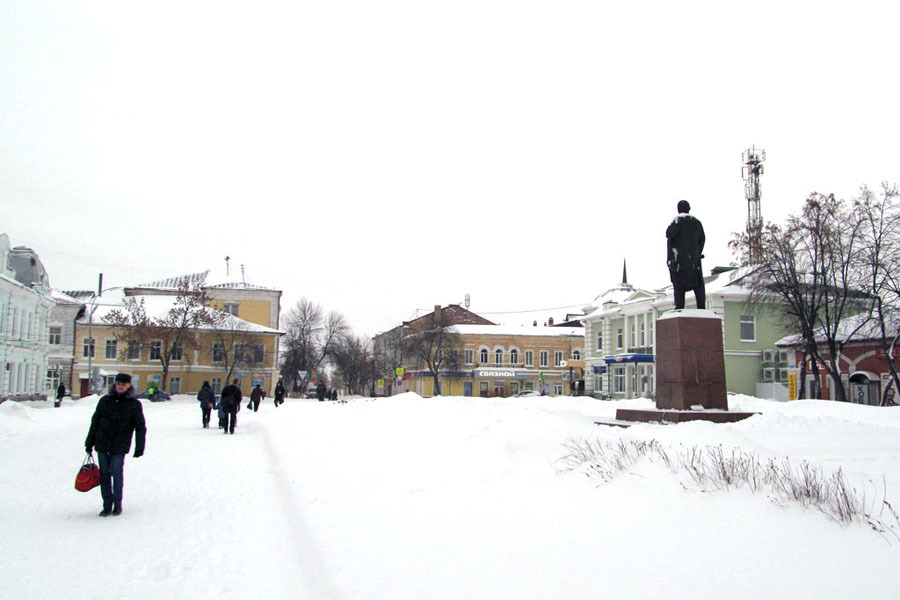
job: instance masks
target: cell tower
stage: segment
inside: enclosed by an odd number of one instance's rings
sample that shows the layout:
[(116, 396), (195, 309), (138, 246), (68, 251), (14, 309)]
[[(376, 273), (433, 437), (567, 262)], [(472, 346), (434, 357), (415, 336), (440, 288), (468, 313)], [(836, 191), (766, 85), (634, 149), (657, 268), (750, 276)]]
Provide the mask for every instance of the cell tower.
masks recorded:
[(761, 195), (760, 184), (760, 176), (764, 171), (763, 163), (766, 159), (765, 151), (754, 147), (744, 151), (742, 155), (743, 162), (742, 175), (745, 182), (745, 194), (748, 204), (748, 212), (747, 231), (750, 248), (750, 264), (755, 263), (759, 259), (762, 225), (762, 220), (760, 204)]

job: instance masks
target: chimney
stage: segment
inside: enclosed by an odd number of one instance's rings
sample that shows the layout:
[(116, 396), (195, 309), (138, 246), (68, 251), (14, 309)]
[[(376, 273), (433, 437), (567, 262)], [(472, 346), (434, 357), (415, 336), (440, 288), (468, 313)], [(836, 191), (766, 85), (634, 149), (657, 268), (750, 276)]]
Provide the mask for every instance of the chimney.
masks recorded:
[(553, 317), (550, 317), (548, 323), (551, 328), (554, 324), (554, 320)]
[(533, 322), (533, 326), (536, 327), (537, 327), (537, 322), (535, 319)]
[(434, 310), (434, 326), (437, 327), (441, 326), (441, 305), (435, 305)]

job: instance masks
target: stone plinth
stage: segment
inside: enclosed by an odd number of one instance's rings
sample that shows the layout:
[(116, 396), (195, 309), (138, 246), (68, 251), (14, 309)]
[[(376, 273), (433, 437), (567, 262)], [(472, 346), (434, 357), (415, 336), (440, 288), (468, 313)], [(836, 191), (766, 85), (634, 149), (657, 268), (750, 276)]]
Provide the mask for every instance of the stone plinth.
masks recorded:
[(656, 356), (657, 366), (656, 403), (658, 409), (690, 410), (692, 406), (700, 405), (705, 409), (728, 410), (725, 376), (722, 321), (713, 311), (701, 310), (671, 311), (659, 318), (656, 327)]

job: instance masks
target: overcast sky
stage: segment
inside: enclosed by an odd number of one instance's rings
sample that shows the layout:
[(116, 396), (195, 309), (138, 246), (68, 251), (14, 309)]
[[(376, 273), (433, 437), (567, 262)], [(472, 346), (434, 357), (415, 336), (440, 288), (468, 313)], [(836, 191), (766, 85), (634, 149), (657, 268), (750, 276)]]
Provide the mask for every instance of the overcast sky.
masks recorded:
[[(707, 232), (706, 269), (733, 261), (726, 244), (747, 222), (740, 153), (752, 145), (767, 150), (761, 202), (764, 219), (781, 221), (813, 191), (851, 198), (861, 185), (900, 180), (897, 9), (896, 2), (536, 2), (524, 0), (256, 2), (252, 3), (0, 1), (0, 232), (39, 253), (57, 289), (91, 289), (103, 271), (105, 285), (121, 285), (214, 267), (245, 264), (247, 280), (282, 289), (284, 310), (303, 295), (347, 316), (358, 333), (373, 334), (436, 304), (461, 303), (468, 292), (475, 312), (516, 311), (582, 305), (619, 281), (625, 258), (630, 282), (643, 288), (667, 285), (664, 232), (679, 199), (688, 199)], [(539, 321), (565, 310), (533, 312)]]

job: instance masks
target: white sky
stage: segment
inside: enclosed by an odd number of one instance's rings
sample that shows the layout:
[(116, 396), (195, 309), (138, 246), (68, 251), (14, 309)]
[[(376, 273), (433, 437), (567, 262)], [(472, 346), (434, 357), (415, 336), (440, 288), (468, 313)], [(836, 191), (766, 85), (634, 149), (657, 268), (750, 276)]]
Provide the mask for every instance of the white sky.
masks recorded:
[[(462, 302), (467, 292), (477, 313), (581, 305), (620, 280), (623, 259), (627, 259), (630, 282), (646, 288), (666, 285), (664, 230), (681, 198), (688, 199), (707, 232), (706, 268), (732, 261), (726, 242), (747, 223), (740, 153), (753, 144), (768, 151), (762, 201), (763, 217), (780, 221), (813, 190), (849, 198), (861, 185), (900, 180), (896, 25), (900, 10), (890, 2), (623, 3), (510, 1), (229, 3), (17, 2), (0, 2), (0, 230), (39, 253), (57, 289), (93, 288), (101, 271), (106, 285), (121, 285), (223, 265), (226, 254), (255, 282), (281, 288), (286, 309), (303, 295), (346, 315), (359, 333), (375, 333), (438, 303)], [(561, 310), (533, 314), (538, 319), (564, 316)]]

